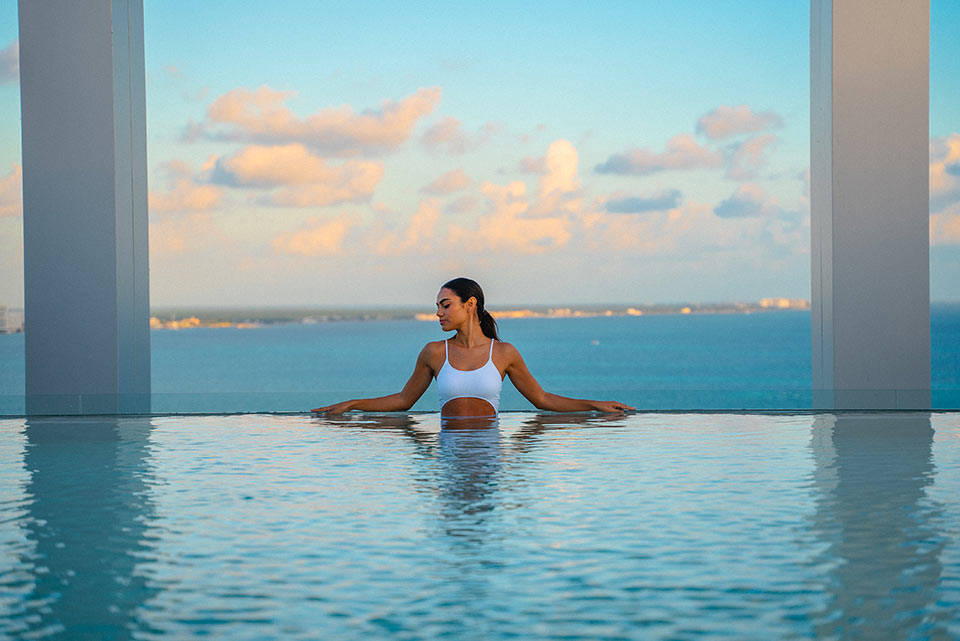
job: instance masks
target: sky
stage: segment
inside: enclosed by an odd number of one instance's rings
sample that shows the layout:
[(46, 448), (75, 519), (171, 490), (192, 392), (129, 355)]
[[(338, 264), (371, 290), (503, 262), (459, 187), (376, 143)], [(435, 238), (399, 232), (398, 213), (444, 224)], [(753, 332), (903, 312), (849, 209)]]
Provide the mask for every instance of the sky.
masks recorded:
[[(461, 274), (479, 280), (491, 304), (634, 304), (748, 301), (769, 297), (810, 298), (809, 151), (809, 1), (627, 2), (284, 2), (144, 0), (150, 223), (150, 282), (152, 306), (229, 305), (431, 305), (440, 283)], [(931, 296), (935, 301), (960, 299), (960, 2), (931, 0), (930, 137), (931, 201)], [(0, 0), (0, 304), (22, 306), (22, 225), (16, 1)]]

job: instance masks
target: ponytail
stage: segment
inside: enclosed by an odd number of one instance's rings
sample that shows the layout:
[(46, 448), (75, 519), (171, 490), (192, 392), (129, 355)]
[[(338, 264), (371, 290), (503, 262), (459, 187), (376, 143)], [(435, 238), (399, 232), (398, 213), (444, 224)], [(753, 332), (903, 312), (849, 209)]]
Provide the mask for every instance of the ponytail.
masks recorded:
[(477, 302), (476, 310), (482, 333), (487, 337), (499, 341), (498, 328), (496, 321), (490, 313), (484, 309), (484, 296), (482, 290), (477, 282), (467, 278), (460, 277), (447, 282), (441, 287), (450, 290), (457, 294), (461, 301), (465, 302), (471, 297), (475, 298)]
[(484, 309), (478, 309), (478, 316), (482, 332), (486, 337), (497, 340), (499, 341), (498, 328), (496, 321), (490, 313)]

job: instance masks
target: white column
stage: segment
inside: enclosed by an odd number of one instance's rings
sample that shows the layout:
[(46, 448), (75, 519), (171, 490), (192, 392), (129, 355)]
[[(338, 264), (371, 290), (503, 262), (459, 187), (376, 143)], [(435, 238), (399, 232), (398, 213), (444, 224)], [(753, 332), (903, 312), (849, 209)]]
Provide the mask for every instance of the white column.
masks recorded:
[(929, 0), (811, 0), (811, 179), (813, 366), (814, 403), (821, 407), (852, 408), (924, 408), (930, 405), (928, 122), (929, 104)]
[(27, 412), (31, 414), (64, 413), (124, 413), (149, 411), (150, 369), (143, 9), (141, 0), (19, 0), (19, 23), (22, 129), (26, 368)]

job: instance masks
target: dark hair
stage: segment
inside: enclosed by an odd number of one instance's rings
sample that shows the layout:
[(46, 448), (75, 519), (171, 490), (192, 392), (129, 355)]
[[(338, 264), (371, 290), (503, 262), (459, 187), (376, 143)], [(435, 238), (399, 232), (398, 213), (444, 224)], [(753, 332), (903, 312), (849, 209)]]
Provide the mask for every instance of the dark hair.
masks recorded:
[(483, 334), (489, 338), (499, 340), (497, 324), (493, 317), (484, 307), (484, 294), (479, 284), (470, 278), (461, 277), (450, 280), (441, 287), (452, 291), (459, 297), (462, 302), (466, 302), (470, 297), (474, 297), (477, 302), (477, 311), (478, 317)]

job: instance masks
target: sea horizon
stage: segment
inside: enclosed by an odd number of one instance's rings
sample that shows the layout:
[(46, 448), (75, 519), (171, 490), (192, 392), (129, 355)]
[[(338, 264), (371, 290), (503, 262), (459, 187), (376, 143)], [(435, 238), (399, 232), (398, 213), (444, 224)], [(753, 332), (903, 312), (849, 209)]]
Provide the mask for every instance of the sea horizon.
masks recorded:
[[(263, 324), (353, 321), (407, 320), (434, 321), (435, 317), (429, 306), (393, 305), (364, 306), (336, 305), (323, 306), (241, 305), (184, 305), (180, 306), (159, 306), (151, 309), (151, 329), (182, 329), (194, 327), (251, 327)], [(782, 311), (811, 311), (810, 301), (804, 299), (769, 298), (756, 301), (649, 303), (609, 303), (503, 304), (487, 308), (497, 319), (550, 318), (589, 318), (603, 316), (683, 315), (704, 314), (746, 314)], [(931, 309), (960, 307), (960, 301), (931, 301)]]

